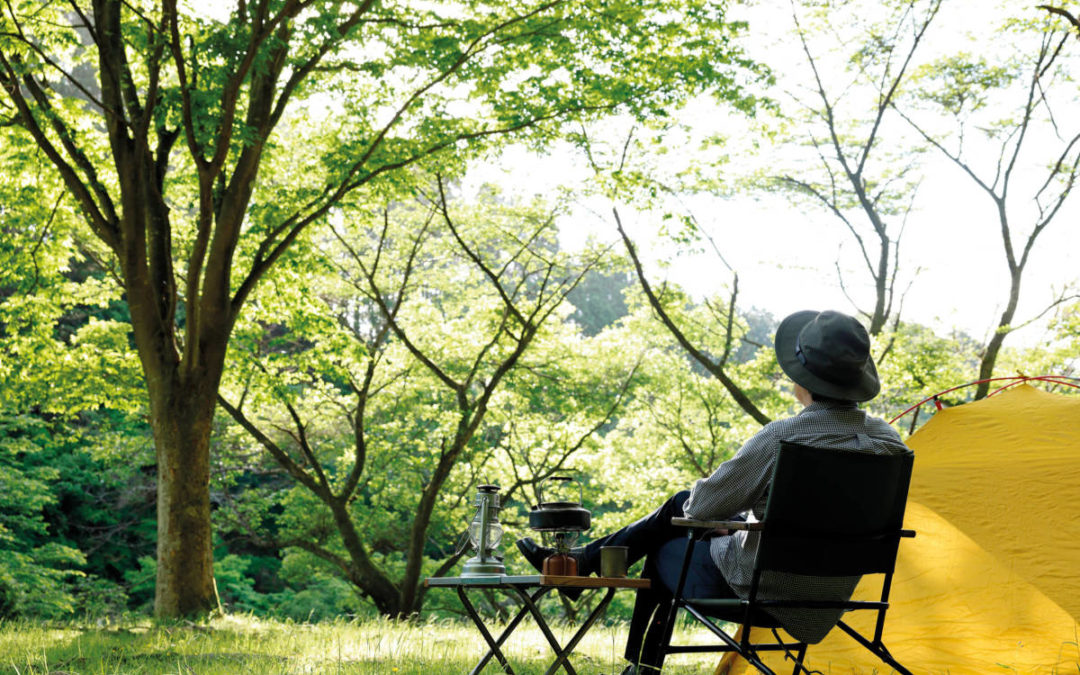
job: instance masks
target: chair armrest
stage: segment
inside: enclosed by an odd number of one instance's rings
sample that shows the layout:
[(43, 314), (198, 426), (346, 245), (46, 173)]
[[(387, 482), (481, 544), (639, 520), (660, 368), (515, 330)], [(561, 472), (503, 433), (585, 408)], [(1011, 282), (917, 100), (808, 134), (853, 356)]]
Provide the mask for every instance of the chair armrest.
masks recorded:
[(755, 531), (762, 530), (764, 526), (764, 522), (726, 521), (721, 521), (699, 520), (682, 517), (673, 517), (670, 522), (674, 526), (709, 530), (718, 529)]

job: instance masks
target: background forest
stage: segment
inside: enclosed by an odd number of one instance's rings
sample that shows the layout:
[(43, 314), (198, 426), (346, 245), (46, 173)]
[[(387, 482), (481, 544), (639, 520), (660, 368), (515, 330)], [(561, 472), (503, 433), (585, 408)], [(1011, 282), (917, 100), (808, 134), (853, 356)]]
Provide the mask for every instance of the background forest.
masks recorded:
[[(708, 4), (685, 0), (549, 2), (240, 2), (234, 6), (96, 0), (7, 3), (0, 19), (0, 162), (0, 618), (116, 618), (134, 613), (176, 616), (223, 610), (309, 621), (342, 616), (457, 615), (451, 594), (427, 594), (422, 579), (457, 570), (477, 484), (501, 485), (508, 568), (526, 570), (514, 547), (543, 479), (568, 472), (580, 478), (596, 532), (623, 524), (717, 467), (764, 423), (798, 409), (772, 353), (771, 336), (783, 313), (768, 298), (808, 292), (792, 267), (824, 269), (819, 306), (859, 314), (871, 332), (884, 390), (867, 408), (888, 420), (931, 394), (971, 381), (1022, 374), (1074, 376), (1080, 354), (1080, 297), (1076, 292), (1077, 209), (1072, 195), (1080, 164), (1077, 6), (983, 10), (985, 4), (944, 0)], [(975, 275), (954, 274), (934, 291), (959, 308), (995, 293), (979, 332), (934, 321), (913, 300), (944, 252), (905, 244), (922, 229), (951, 230), (980, 245), (944, 250), (945, 258), (974, 258)], [(722, 216), (751, 202), (789, 207), (806, 220), (777, 226)], [(923, 185), (943, 181), (967, 202), (967, 219), (940, 219)], [(815, 243), (797, 258), (771, 251), (779, 230), (808, 234)], [(997, 387), (988, 382), (944, 395), (946, 406), (984, 397)], [(897, 423), (908, 434), (932, 411), (919, 409)], [(763, 260), (774, 264), (769, 276), (739, 273)]]

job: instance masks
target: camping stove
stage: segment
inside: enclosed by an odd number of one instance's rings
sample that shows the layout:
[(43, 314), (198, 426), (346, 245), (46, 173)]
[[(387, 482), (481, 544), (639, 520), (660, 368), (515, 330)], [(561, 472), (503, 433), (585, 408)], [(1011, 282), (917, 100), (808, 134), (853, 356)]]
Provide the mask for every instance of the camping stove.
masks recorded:
[[(529, 511), (529, 529), (545, 534), (550, 534), (555, 553), (543, 561), (542, 574), (557, 576), (578, 576), (577, 560), (569, 553), (581, 534), (591, 527), (591, 512), (582, 507), (583, 489), (581, 483), (568, 476), (554, 476), (538, 484), (538, 496), (541, 502)], [(574, 491), (573, 484), (577, 485), (577, 501), (572, 500)], [(545, 494), (545, 484), (548, 488)]]

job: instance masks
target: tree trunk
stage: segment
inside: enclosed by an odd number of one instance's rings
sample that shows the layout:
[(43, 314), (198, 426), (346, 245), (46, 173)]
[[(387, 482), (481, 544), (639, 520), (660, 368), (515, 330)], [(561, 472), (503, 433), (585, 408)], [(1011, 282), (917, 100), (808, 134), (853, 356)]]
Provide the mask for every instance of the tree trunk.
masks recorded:
[(157, 461), (157, 569), (155, 603), (155, 616), (163, 618), (206, 614), (219, 606), (213, 578), (213, 561), (209, 490), (209, 442), (216, 399), (212, 392), (205, 392), (206, 382), (191, 386), (176, 386), (177, 382), (161, 391), (153, 392), (151, 405)]
[(205, 318), (196, 358), (181, 361), (174, 336), (171, 293), (156, 294), (135, 256), (129, 256), (125, 277), (132, 327), (147, 386), (157, 463), (157, 561), (155, 616), (161, 618), (203, 615), (218, 607), (214, 584), (209, 492), (211, 431), (216, 405), (216, 393), (221, 380), (230, 325), (229, 315), (220, 308)]
[(888, 288), (890, 242), (883, 225), (875, 213), (873, 220), (878, 232), (880, 244), (879, 257), (877, 272), (874, 276), (876, 297), (874, 310), (870, 322), (868, 333), (872, 336), (878, 336), (885, 326), (891, 306), (891, 297), (887, 303)]
[(348, 573), (352, 582), (372, 600), (380, 614), (396, 618), (407, 615), (409, 608), (402, 605), (400, 592), (389, 578), (371, 562), (364, 547), (359, 533), (348, 512), (347, 504), (330, 498), (322, 500), (330, 507), (336, 526), (349, 557), (349, 566)]
[(1011, 280), (1009, 301), (999, 321), (996, 331), (989, 341), (981, 359), (978, 379), (983, 381), (978, 384), (975, 395), (973, 400), (981, 400), (987, 396), (991, 384), (988, 380), (992, 377), (997, 357), (1005, 339), (1009, 332), (1017, 308), (1020, 291), (1022, 268), (1014, 268), (1011, 273)]

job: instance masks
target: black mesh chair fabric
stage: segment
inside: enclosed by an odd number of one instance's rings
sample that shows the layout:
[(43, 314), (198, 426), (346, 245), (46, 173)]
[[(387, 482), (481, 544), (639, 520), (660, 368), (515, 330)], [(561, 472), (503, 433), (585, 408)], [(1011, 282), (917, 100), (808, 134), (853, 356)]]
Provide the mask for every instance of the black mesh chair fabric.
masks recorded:
[(768, 498), (756, 565), (758, 569), (818, 576), (849, 576), (893, 572), (913, 461), (913, 454), (883, 455), (843, 450), (824, 450), (783, 442), (776, 464)]

